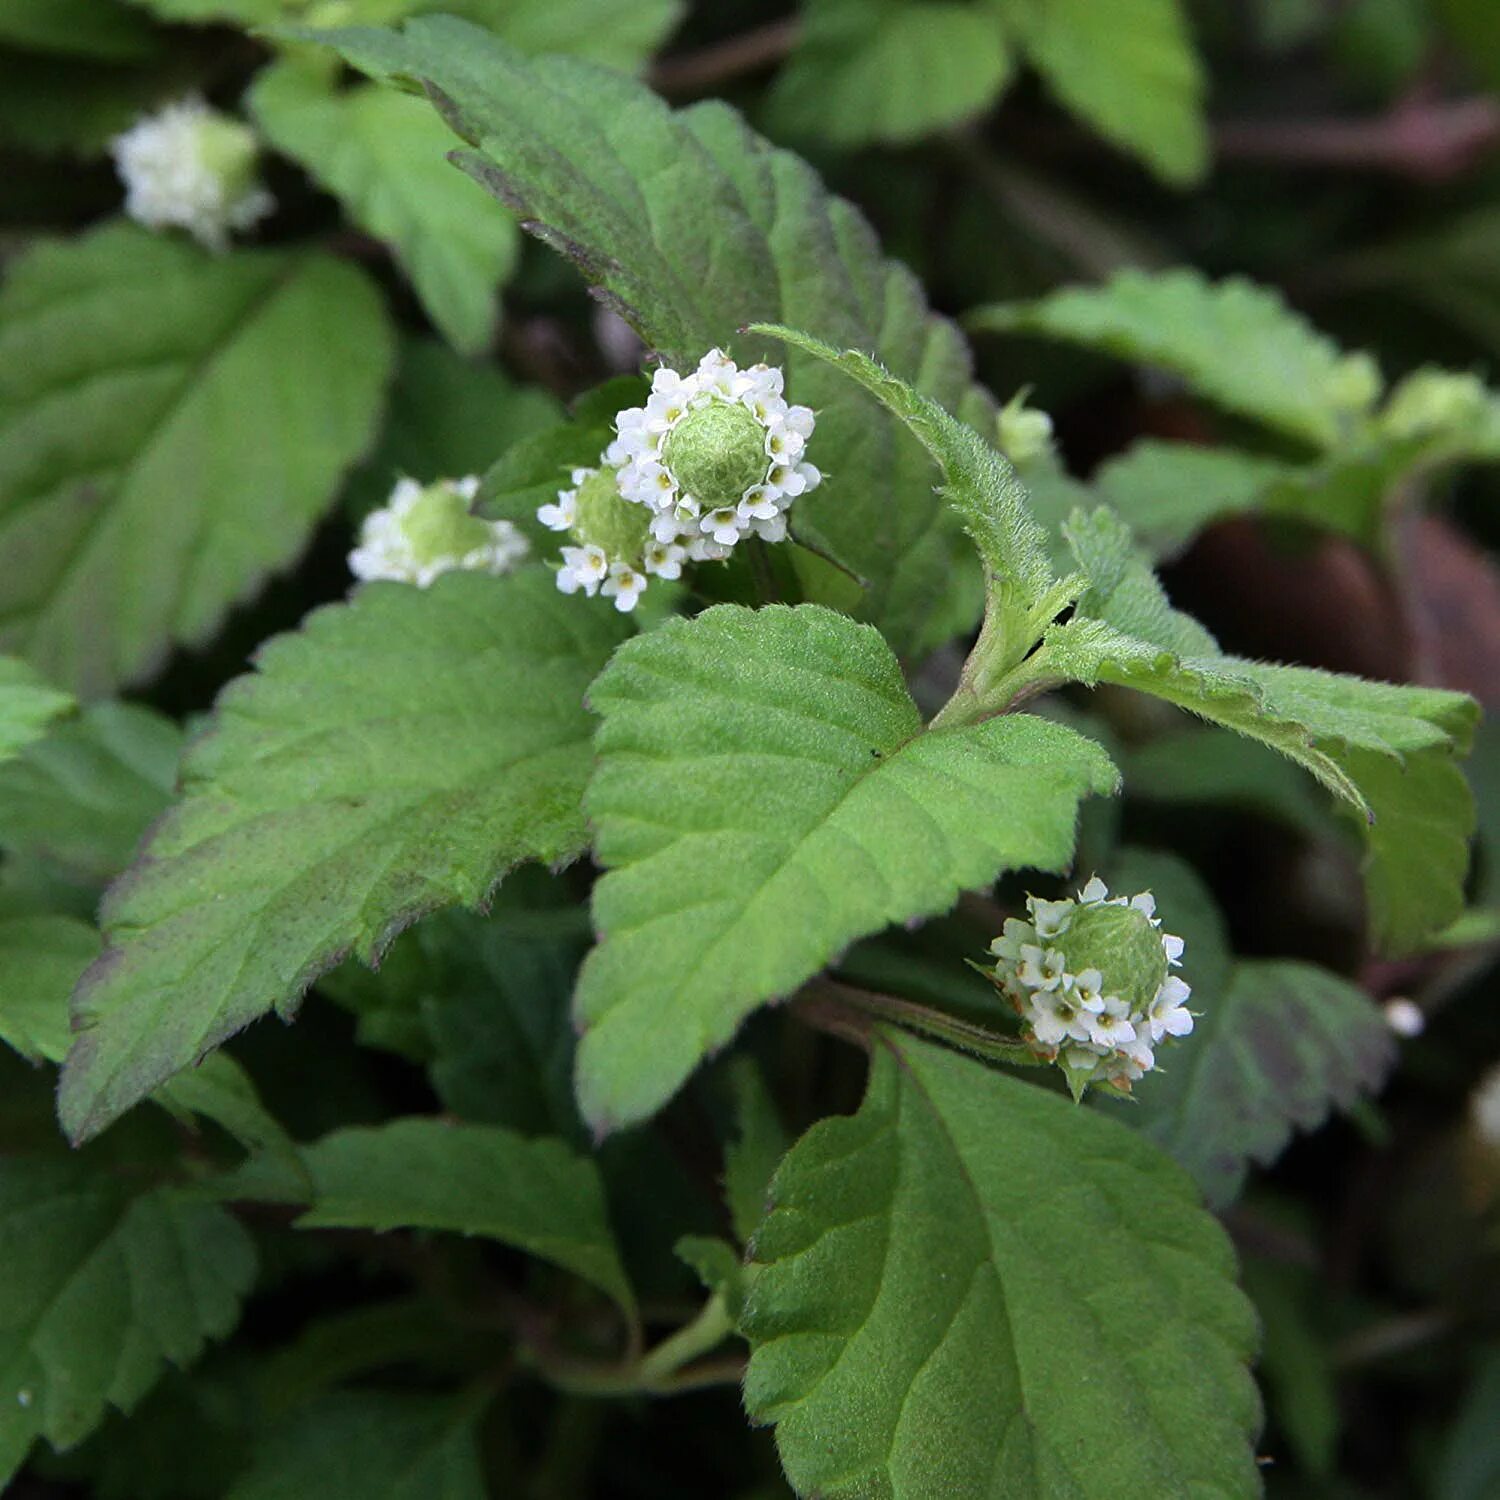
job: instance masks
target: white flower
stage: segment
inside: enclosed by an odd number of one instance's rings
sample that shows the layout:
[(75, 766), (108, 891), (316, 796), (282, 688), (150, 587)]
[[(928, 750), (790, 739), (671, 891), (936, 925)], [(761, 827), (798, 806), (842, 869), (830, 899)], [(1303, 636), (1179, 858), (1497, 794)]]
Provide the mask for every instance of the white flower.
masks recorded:
[(540, 506), (537, 511), (537, 519), (551, 531), (566, 531), (571, 529), (576, 519), (577, 505), (577, 490), (560, 491), (556, 502)]
[(648, 573), (666, 580), (678, 580), (681, 576), (683, 563), (687, 556), (685, 548), (674, 543), (665, 543), (654, 539), (646, 545), (643, 566)]
[(619, 612), (631, 612), (647, 587), (647, 578), (641, 573), (620, 561), (610, 565), (608, 576), (601, 589), (604, 596), (613, 598), (615, 607)]
[(446, 572), (463, 570), (501, 574), (512, 570), (530, 551), (526, 538), (509, 521), (486, 521), (469, 513), (469, 505), (479, 489), (477, 475), (455, 480), (440, 480), (425, 487), (409, 477), (398, 480), (386, 505), (364, 518), (357, 547), (349, 554), (349, 568), (356, 578), (367, 581), (380, 579), (412, 583), (424, 588)]
[(712, 349), (687, 376), (666, 368), (656, 370), (645, 406), (621, 411), (616, 418), (616, 434), (604, 460), (618, 467), (620, 495), (654, 513), (651, 534), (659, 543), (683, 543), (688, 560), (701, 561), (725, 557), (747, 535), (780, 542), (788, 534), (785, 512), (792, 502), (821, 483), (821, 472), (802, 457), (817, 423), (812, 409), (786, 403), (782, 371), (762, 364), (742, 371), (722, 350)]
[(1154, 898), (1148, 891), (1132, 897), (1112, 897), (1103, 881), (1093, 876), (1073, 901), (1027, 897), (1028, 919), (1008, 918), (990, 950), (996, 961), (991, 977), (1020, 1017), (1022, 1037), (1042, 1059), (1060, 1063), (1076, 1096), (1097, 1082), (1125, 1091), (1155, 1066), (1155, 1047), (1166, 1039), (1187, 1036), (1195, 1022), (1186, 1004), (1191, 988), (1171, 970), (1179, 965), (1185, 948), (1180, 938), (1162, 932)]
[(209, 249), (224, 251), (232, 231), (247, 229), (274, 209), (274, 201), (256, 179), (258, 143), (249, 127), (209, 107), (201, 98), (189, 97), (139, 121), (111, 142), (111, 151), (126, 189), (126, 213), (151, 229), (184, 228)]
[(1425, 1029), (1426, 1021), (1423, 1009), (1408, 998), (1396, 997), (1387, 1001), (1384, 1007), (1384, 1016), (1391, 1031), (1406, 1040), (1420, 1036)]
[(565, 547), (561, 549), (563, 564), (556, 574), (556, 583), (559, 590), (570, 595), (581, 589), (591, 598), (608, 575), (610, 567), (609, 560), (601, 547), (592, 544), (581, 547)]

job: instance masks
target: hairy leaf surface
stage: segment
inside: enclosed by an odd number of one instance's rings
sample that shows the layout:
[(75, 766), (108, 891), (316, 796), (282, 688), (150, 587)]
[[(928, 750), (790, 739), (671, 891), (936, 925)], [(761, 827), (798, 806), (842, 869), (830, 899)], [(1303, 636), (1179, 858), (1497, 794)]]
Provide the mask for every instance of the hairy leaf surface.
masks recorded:
[(244, 251), (216, 257), (178, 240), (115, 224), (68, 244), (44, 245), (16, 264), (0, 294), (0, 556), (0, 645), (24, 655), (57, 681), (91, 696), (150, 674), (174, 643), (201, 643), (232, 606), (297, 556), (345, 471), (372, 440), (392, 357), (392, 338), (375, 289), (356, 268), (324, 256)]
[(260, 72), (246, 99), (250, 109), (271, 143), (305, 167), (315, 180), (339, 198), (353, 222), (390, 245), (434, 323), (457, 350), (474, 355), (486, 349), (496, 329), (499, 290), (514, 268), (520, 245), (519, 230), (506, 210), (443, 160), (452, 137), (425, 103), (372, 83), (338, 89), (336, 74), (322, 57), (282, 61)]
[(886, 925), (947, 910), (962, 890), (987, 885), (1007, 868), (1063, 869), (1071, 857), (1078, 803), (1085, 795), (1112, 791), (1116, 774), (1100, 747), (1059, 725), (1019, 714), (963, 728), (925, 731), (890, 650), (874, 631), (817, 606), (751, 610), (725, 605), (641, 636), (620, 652), (590, 693), (604, 719), (587, 804), (605, 877), (594, 889), (594, 913), (604, 940), (583, 965), (575, 1008), (586, 1031), (578, 1056), (578, 1089), (586, 1119), (601, 1129), (644, 1118), (668, 1099), (703, 1056), (726, 1042), (759, 1004), (788, 995), (856, 940)]
[(976, 329), (1030, 334), (1060, 339), (1172, 371), (1215, 403), (1320, 447), (1332, 447), (1342, 436), (1349, 416), (1338, 401), (1340, 348), (1284, 304), (1275, 291), (1236, 277), (1212, 283), (1195, 270), (1183, 268), (1152, 274), (1129, 268), (1099, 287), (1066, 287), (1034, 302), (998, 305), (978, 310), (967, 321)]
[(74, 1020), (81, 1033), (62, 1080), (61, 1116), (74, 1137), (90, 1134), (256, 1017), (275, 1008), (289, 1015), (309, 983), (349, 952), (372, 963), (399, 928), (441, 905), (481, 903), (508, 868), (523, 859), (567, 860), (585, 845), (579, 798), (589, 770), (591, 722), (582, 704), (584, 689), (628, 629), (612, 611), (562, 596), (540, 569), (502, 579), (455, 573), (425, 591), (403, 584), (377, 584), (310, 616), (303, 629), (263, 648), (257, 672), (232, 684), (220, 699), (215, 730), (195, 745), (184, 763), (184, 800), (159, 824), (137, 863), (107, 894), (103, 915), (109, 950), (80, 984)]
[[(954, 327), (931, 313), (911, 273), (882, 256), (868, 224), (849, 204), (830, 195), (806, 162), (769, 146), (724, 105), (708, 102), (675, 114), (640, 85), (566, 58), (526, 59), (493, 36), (453, 19), (411, 21), (402, 34), (353, 29), (327, 35), (351, 63), (377, 75), (421, 80), (434, 93), (451, 125), (475, 150), (460, 154), (461, 163), (523, 217), (523, 226), (576, 263), (600, 296), (679, 369), (714, 345), (733, 344), (737, 356), (782, 358), (778, 347), (736, 338), (736, 330), (755, 320), (787, 321), (839, 346), (867, 349), (938, 402), (988, 432), (994, 404), (972, 384), (968, 350)], [(955, 519), (932, 492), (929, 461), (892, 419), (830, 369), (794, 353), (789, 363), (789, 392), (820, 414), (809, 456), (835, 455), (826, 484), (797, 507), (798, 519), (869, 585), (864, 608), (902, 654), (933, 646), (972, 623), (980, 608), (979, 582)]]
[(752, 1244), (752, 1276), (742, 1326), (753, 1346), (744, 1395), (752, 1418), (775, 1423), (782, 1460), (799, 1494), (837, 1500), (879, 1495), (898, 1500), (1028, 1496), (1110, 1500), (1126, 1495), (1249, 1497), (1262, 1493), (1250, 1443), (1259, 1424), (1258, 1400), (1246, 1366), (1255, 1344), (1254, 1315), (1234, 1284), (1234, 1253), (1184, 1173), (1140, 1136), (1101, 1115), (906, 1034), (880, 1033), (867, 1095), (858, 1115), (819, 1122), (793, 1149), (772, 1183), (772, 1205)]

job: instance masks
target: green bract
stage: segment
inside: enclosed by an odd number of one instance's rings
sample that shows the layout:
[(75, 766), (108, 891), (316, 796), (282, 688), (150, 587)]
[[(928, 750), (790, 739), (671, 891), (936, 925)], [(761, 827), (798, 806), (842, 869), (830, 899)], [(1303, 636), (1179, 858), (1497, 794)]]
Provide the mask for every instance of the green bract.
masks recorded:
[(672, 431), (662, 449), (662, 462), (674, 473), (683, 489), (698, 499), (705, 510), (738, 503), (747, 490), (763, 481), (767, 465), (764, 430), (749, 411), (737, 403), (713, 401), (688, 413)]

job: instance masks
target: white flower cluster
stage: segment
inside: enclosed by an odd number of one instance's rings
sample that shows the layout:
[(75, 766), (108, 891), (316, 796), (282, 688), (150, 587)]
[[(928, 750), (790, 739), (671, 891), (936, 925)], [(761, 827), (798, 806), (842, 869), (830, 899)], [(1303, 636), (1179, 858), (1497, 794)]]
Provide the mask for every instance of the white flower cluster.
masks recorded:
[(556, 585), (565, 593), (604, 594), (622, 611), (634, 610), (651, 577), (677, 580), (685, 563), (724, 560), (747, 535), (780, 542), (787, 534), (786, 512), (796, 498), (819, 485), (822, 475), (802, 457), (816, 421), (811, 409), (786, 403), (782, 370), (761, 364), (743, 371), (719, 349), (713, 349), (687, 377), (665, 367), (656, 371), (646, 406), (622, 410), (615, 419), (616, 434), (597, 467), (572, 470), (570, 486), (538, 509), (537, 519), (552, 531), (569, 533), (574, 544), (562, 547)]
[[(580, 545), (561, 547), (562, 565), (555, 574), (558, 588), (569, 595), (580, 590), (591, 597), (597, 592), (613, 599), (617, 611), (632, 612), (648, 585), (648, 575), (676, 581), (689, 554), (683, 546), (645, 536), (628, 539), (633, 543), (624, 550), (639, 552), (640, 557), (613, 556), (597, 541), (581, 541)], [(580, 497), (587, 489), (614, 488), (614, 498), (619, 500), (617, 472), (607, 465), (602, 468), (577, 468), (571, 474), (572, 488), (558, 492), (556, 503), (544, 504), (536, 511), (539, 522), (556, 532), (576, 532), (580, 523)]]
[(255, 178), (259, 145), (249, 127), (209, 107), (202, 99), (191, 96), (142, 119), (111, 142), (111, 150), (127, 192), (125, 208), (130, 217), (152, 229), (183, 228), (211, 250), (224, 251), (231, 232), (246, 230), (274, 209), (274, 200)]
[(1061, 1064), (1076, 1095), (1091, 1083), (1104, 1083), (1124, 1092), (1156, 1065), (1155, 1048), (1166, 1039), (1185, 1036), (1193, 1030), (1193, 1015), (1184, 1007), (1191, 988), (1170, 970), (1180, 965), (1184, 944), (1180, 938), (1161, 932), (1151, 893), (1111, 898), (1104, 882), (1095, 876), (1081, 889), (1077, 900), (1048, 901), (1028, 896), (1029, 922), (1011, 917), (990, 949), (997, 959), (992, 977), (1021, 1018), (1024, 1037), (1038, 1057)]
[(785, 402), (783, 371), (762, 363), (743, 371), (719, 349), (711, 349), (688, 377), (666, 368), (656, 370), (646, 407), (623, 410), (616, 418), (617, 437), (603, 458), (620, 469), (620, 493), (652, 510), (651, 536), (663, 545), (682, 545), (694, 561), (726, 558), (739, 540), (753, 534), (775, 543), (786, 537), (786, 512), (795, 499), (821, 483), (821, 473), (801, 457), (816, 425), (813, 410)]
[(397, 481), (386, 506), (371, 513), (363, 522), (358, 547), (349, 555), (350, 572), (363, 581), (382, 579), (412, 583), (424, 588), (445, 572), (460, 570), (508, 573), (529, 553), (529, 543), (510, 521), (486, 521), (470, 514), (469, 507), (480, 485), (477, 475), (455, 480), (440, 480), (426, 487), (407, 477)]

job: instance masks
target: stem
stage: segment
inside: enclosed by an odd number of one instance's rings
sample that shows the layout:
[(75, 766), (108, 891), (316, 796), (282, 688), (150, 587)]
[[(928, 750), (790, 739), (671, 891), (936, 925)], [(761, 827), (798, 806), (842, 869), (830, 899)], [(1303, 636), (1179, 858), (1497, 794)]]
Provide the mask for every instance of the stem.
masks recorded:
[(780, 603), (782, 598), (770, 561), (765, 540), (757, 535), (748, 539), (747, 554), (755, 587), (761, 604)]
[(595, 1397), (675, 1394), (712, 1385), (738, 1382), (744, 1363), (738, 1356), (694, 1365), (690, 1362), (711, 1351), (735, 1330), (733, 1319), (721, 1293), (715, 1293), (692, 1320), (638, 1359), (617, 1363), (567, 1356), (534, 1344), (528, 1351), (538, 1371), (555, 1389), (571, 1394)]
[(793, 17), (775, 21), (697, 51), (658, 61), (648, 77), (652, 87), (663, 94), (702, 94), (716, 91), (728, 82), (781, 61), (793, 50), (800, 36), (800, 21)]
[(826, 980), (819, 983), (833, 991), (838, 999), (857, 1010), (932, 1037), (987, 1060), (1026, 1066), (1041, 1065), (1025, 1044), (918, 1003)]
[[(1043, 645), (1015, 667), (995, 680), (987, 680), (982, 669), (970, 673), (967, 669), (954, 695), (930, 721), (929, 730), (962, 727), (1014, 710), (1027, 700), (1059, 684), (1064, 679), (1051, 671), (1047, 650)], [(970, 661), (980, 656), (984, 642), (983, 631)]]

